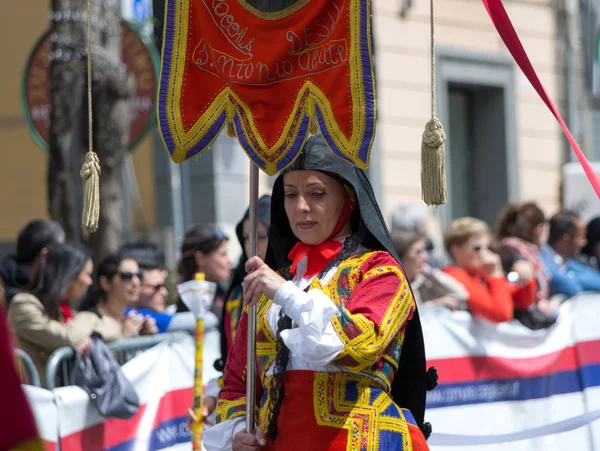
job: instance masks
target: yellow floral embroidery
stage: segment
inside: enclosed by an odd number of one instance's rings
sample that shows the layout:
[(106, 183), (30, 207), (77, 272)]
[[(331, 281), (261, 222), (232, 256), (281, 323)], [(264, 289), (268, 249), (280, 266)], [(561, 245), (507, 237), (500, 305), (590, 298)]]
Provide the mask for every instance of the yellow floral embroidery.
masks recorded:
[[(380, 434), (385, 431), (402, 435), (402, 451), (412, 451), (412, 444), (406, 418), (402, 409), (397, 408), (388, 394), (384, 391), (375, 387), (372, 379), (351, 373), (316, 373), (313, 385), (314, 409), (318, 425), (347, 429), (348, 433), (346, 451), (375, 451), (380, 449)], [(349, 396), (350, 387), (353, 393)]]

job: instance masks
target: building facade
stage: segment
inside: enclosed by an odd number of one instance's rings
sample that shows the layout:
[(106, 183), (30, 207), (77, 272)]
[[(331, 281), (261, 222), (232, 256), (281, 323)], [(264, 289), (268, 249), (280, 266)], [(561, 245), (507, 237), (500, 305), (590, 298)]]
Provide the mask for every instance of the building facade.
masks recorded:
[[(550, 214), (560, 206), (561, 167), (567, 156), (564, 140), (558, 124), (511, 58), (479, 0), (436, 0), (437, 80), (437, 114), (444, 124), (447, 135), (447, 172), (450, 196), (449, 205), (429, 211), (441, 228), (453, 218), (466, 215), (477, 216), (492, 224), (498, 212), (506, 203), (521, 199), (535, 200)], [(387, 219), (398, 202), (420, 202), (420, 158), (421, 134), (431, 115), (429, 0), (373, 0), (373, 23), (377, 86), (378, 125), (369, 174)], [(235, 141), (222, 136), (206, 154), (194, 161), (173, 167), (158, 135), (154, 131), (132, 154), (128, 208), (131, 226), (127, 232), (131, 237), (141, 230), (148, 231), (169, 243), (191, 223), (203, 221), (220, 223), (229, 233), (247, 205), (248, 160)], [(45, 175), (47, 158), (30, 137), (21, 112), (20, 83), (27, 57), (37, 38), (48, 26), (48, 3), (32, 9), (23, 2), (9, 2), (0, 21), (1, 50), (5, 69), (0, 74), (0, 178), (3, 188), (0, 192), (0, 207), (4, 213), (0, 225), (0, 243), (11, 244), (22, 225), (31, 218), (46, 216), (47, 208)], [(541, 79), (551, 97), (561, 106), (567, 103), (563, 38), (559, 29), (562, 7), (551, 0), (508, 1), (504, 4)], [(580, 137), (591, 142), (593, 127), (580, 127)], [(262, 177), (261, 192), (269, 191), (269, 179)], [(155, 12), (160, 10), (160, 0), (154, 0)], [(585, 74), (575, 73), (581, 81)]]

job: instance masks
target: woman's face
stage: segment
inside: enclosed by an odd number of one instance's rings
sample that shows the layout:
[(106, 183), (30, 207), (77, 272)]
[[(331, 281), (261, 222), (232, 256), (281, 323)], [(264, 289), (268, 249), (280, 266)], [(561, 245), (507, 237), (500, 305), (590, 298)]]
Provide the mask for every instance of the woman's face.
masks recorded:
[(455, 265), (474, 273), (478, 273), (484, 270), (484, 263), (486, 260), (487, 254), (491, 252), (490, 247), (490, 238), (486, 235), (481, 235), (470, 238), (466, 243), (459, 245), (454, 245), (452, 251), (452, 255)]
[(423, 274), (426, 268), (428, 257), (428, 253), (426, 249), (426, 244), (423, 238), (412, 245), (401, 258), (402, 265), (410, 282), (414, 281), (419, 275)]
[(228, 253), (228, 241), (226, 240), (215, 250), (207, 255), (197, 251), (197, 261), (198, 267), (204, 271), (206, 280), (214, 282), (222, 282), (226, 281), (230, 278), (231, 270), (231, 265)]
[(103, 289), (107, 294), (107, 301), (117, 302), (121, 304), (130, 305), (137, 303), (139, 296), (139, 292), (142, 278), (140, 270), (136, 261), (132, 259), (124, 259), (120, 264), (116, 273), (110, 281), (104, 279)]
[(335, 238), (349, 234), (350, 230), (349, 222), (336, 237), (331, 236), (336, 226), (347, 198), (347, 195), (341, 183), (325, 174), (314, 170), (301, 170), (286, 173), (283, 179), (285, 200), (284, 205), (291, 229), (296, 237), (305, 244), (317, 245), (331, 238)]
[[(262, 222), (258, 220), (257, 241), (257, 256), (263, 260), (265, 259), (267, 247), (268, 247), (268, 229), (266, 225)], [(244, 248), (246, 256), (250, 256), (249, 224), (249, 220), (248, 218), (243, 221), (242, 226), (242, 231), (244, 243)]]
[(87, 292), (92, 283), (93, 263), (91, 259), (88, 259), (85, 263), (81, 271), (77, 276), (71, 283), (67, 291), (66, 296), (67, 300), (73, 300), (75, 301), (81, 299)]

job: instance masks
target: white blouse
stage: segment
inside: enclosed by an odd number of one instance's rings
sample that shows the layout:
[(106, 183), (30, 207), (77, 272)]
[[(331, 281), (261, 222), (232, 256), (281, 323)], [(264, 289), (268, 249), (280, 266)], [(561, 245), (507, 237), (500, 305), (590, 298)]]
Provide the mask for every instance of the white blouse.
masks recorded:
[[(299, 264), (293, 280), (287, 282), (280, 287), (273, 299), (273, 303), (267, 311), (267, 322), (273, 334), (277, 333), (281, 309), (292, 319), (294, 327), (281, 332), (281, 338), (289, 349), (289, 358), (287, 370), (307, 370), (321, 372), (343, 372), (347, 369), (331, 363), (344, 348), (344, 344), (333, 327), (331, 320), (337, 312), (337, 308), (333, 301), (320, 290), (312, 289), (307, 292), (303, 292), (312, 282), (315, 276), (306, 279), (307, 257), (304, 257)], [(227, 420), (212, 427), (203, 433), (203, 444), (208, 451), (228, 451), (232, 449), (233, 437), (239, 432), (245, 430), (246, 426), (245, 416)], [(339, 268), (334, 265), (321, 279), (322, 284), (326, 285)], [(267, 372), (267, 375), (274, 375), (274, 363)], [(365, 252), (366, 248), (359, 246), (355, 254)]]

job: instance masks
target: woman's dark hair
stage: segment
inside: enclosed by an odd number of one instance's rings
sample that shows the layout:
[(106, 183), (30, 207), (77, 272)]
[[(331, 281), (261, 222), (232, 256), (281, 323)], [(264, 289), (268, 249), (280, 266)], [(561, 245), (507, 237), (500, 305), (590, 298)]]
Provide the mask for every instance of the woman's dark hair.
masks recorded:
[(500, 214), (497, 221), (497, 238), (501, 240), (508, 237), (515, 237), (532, 243), (536, 243), (535, 229), (539, 225), (545, 223), (545, 217), (544, 213), (536, 203), (532, 202), (522, 202), (508, 205)]
[(577, 230), (577, 226), (579, 219), (579, 215), (573, 211), (569, 210), (562, 210), (550, 218), (549, 225), (550, 225), (549, 229), (548, 244), (553, 245), (559, 242), (565, 234), (571, 237), (575, 237)]
[(217, 227), (205, 224), (198, 224), (189, 228), (184, 238), (181, 248), (181, 260), (178, 266), (178, 269), (184, 281), (192, 280), (198, 270), (195, 258), (195, 252), (199, 251), (205, 254), (210, 254), (219, 248), (223, 242), (228, 241), (228, 237)]
[(161, 248), (155, 243), (148, 241), (132, 241), (124, 244), (118, 252), (135, 260), (142, 271), (149, 271), (157, 269), (164, 269), (165, 265), (165, 255)]
[(55, 320), (59, 320), (60, 316), (60, 302), (64, 299), (71, 284), (82, 271), (89, 256), (88, 251), (70, 244), (56, 244), (50, 248), (45, 260), (41, 266), (37, 286), (32, 292), (41, 302), (48, 316)]
[(90, 289), (87, 295), (82, 302), (80, 306), (80, 311), (87, 311), (97, 306), (100, 300), (105, 298), (106, 294), (102, 288), (100, 283), (101, 277), (106, 277), (109, 281), (115, 276), (122, 261), (133, 258), (125, 254), (114, 254), (108, 256), (101, 262), (96, 271), (96, 275), (94, 284)]
[(58, 222), (50, 220), (32, 220), (19, 232), (16, 248), (16, 258), (18, 264), (31, 264), (44, 248), (48, 248), (64, 240), (65, 234), (62, 228)]
[(600, 241), (600, 216), (594, 218), (588, 223), (587, 228), (587, 233), (586, 237), (587, 241), (581, 252), (585, 255), (589, 257), (596, 257), (595, 252), (597, 245)]

